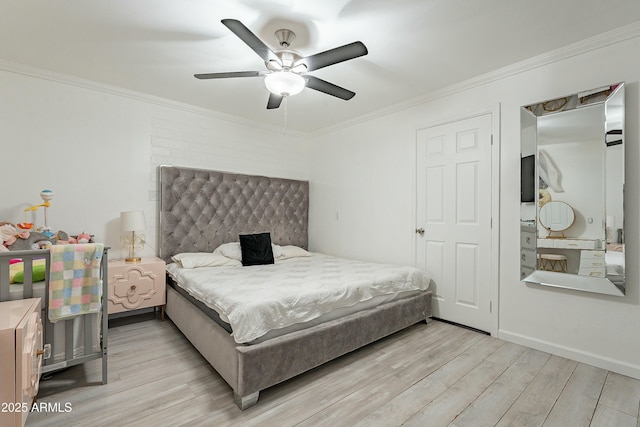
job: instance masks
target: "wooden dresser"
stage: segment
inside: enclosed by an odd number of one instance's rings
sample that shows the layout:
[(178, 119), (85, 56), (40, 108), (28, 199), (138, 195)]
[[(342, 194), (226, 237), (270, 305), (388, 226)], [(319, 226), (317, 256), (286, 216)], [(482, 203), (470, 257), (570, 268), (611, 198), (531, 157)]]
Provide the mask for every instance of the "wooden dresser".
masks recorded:
[(42, 363), (42, 348), (43, 344), (41, 314), (41, 300), (37, 298), (0, 302), (0, 406), (0, 426), (7, 427), (13, 427), (24, 426), (34, 398), (37, 394)]

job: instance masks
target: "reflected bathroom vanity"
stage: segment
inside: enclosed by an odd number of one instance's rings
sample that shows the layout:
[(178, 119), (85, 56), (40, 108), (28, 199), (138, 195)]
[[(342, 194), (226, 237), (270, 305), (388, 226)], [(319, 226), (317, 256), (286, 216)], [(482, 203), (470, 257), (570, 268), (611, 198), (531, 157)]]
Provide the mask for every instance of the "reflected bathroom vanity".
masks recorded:
[(620, 296), (625, 296), (624, 214), (624, 83), (619, 83), (521, 107), (521, 280), (528, 283)]

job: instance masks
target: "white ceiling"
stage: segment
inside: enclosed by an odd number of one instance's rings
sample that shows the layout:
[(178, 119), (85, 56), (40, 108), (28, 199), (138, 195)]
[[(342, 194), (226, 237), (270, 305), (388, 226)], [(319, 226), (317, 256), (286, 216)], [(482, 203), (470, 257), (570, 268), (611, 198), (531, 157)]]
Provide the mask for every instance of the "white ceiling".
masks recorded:
[(4, 0), (0, 5), (0, 60), (26, 65), (119, 87), (237, 116), (273, 126), (284, 126), (285, 108), (265, 110), (268, 95), (261, 78), (196, 80), (193, 73), (264, 70), (263, 60), (219, 22), (226, 17), (240, 20), (273, 49), (278, 49), (273, 32), (282, 27), (292, 29), (298, 36), (291, 46), (305, 56), (359, 40), (368, 47), (369, 55), (315, 71), (311, 74), (356, 92), (352, 100), (344, 101), (310, 89), (288, 99), (287, 128), (310, 133), (425, 95), (436, 90), (546, 52), (640, 21), (640, 1), (634, 0), (303, 0)]

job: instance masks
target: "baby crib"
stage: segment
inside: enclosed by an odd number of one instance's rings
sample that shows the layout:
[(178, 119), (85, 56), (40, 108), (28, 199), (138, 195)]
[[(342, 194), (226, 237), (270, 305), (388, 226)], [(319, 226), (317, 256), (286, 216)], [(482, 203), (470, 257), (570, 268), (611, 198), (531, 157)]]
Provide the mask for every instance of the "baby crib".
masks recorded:
[[(48, 314), (49, 300), (49, 284), (51, 253), (47, 250), (35, 250), (0, 252), (0, 302), (19, 299), (36, 298), (42, 298), (42, 313), (44, 337), (44, 361), (42, 369), (43, 374), (49, 372), (80, 364), (97, 359), (102, 359), (102, 383), (107, 384), (107, 353), (108, 319), (106, 312), (108, 250), (105, 246), (100, 267), (100, 275), (102, 282), (101, 312), (96, 314), (87, 314), (64, 320), (60, 320), (55, 323), (50, 322)], [(18, 258), (23, 261), (23, 284), (10, 284), (10, 260)], [(34, 282), (33, 271), (34, 261), (44, 259), (44, 280)]]

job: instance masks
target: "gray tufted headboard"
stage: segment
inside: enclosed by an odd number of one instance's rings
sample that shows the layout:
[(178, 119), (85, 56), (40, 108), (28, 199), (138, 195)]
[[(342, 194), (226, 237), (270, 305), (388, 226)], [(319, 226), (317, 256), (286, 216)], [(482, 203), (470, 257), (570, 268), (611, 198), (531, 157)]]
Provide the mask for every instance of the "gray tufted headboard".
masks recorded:
[(211, 252), (222, 243), (238, 241), (238, 235), (259, 232), (270, 232), (273, 243), (281, 245), (296, 245), (306, 249), (308, 245), (308, 220), (309, 186), (308, 181), (302, 181), (169, 166), (159, 166), (160, 198), (159, 256), (168, 262), (172, 255), (184, 252)]

